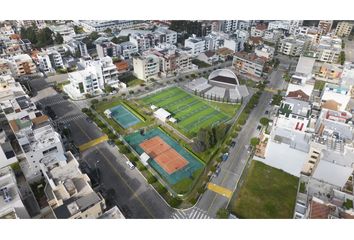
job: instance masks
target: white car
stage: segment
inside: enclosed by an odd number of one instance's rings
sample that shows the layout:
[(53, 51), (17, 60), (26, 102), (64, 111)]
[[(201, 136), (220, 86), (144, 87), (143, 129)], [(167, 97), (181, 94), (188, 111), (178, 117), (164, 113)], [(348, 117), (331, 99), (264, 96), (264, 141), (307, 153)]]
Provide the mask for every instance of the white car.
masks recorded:
[(130, 161), (126, 161), (126, 163), (129, 167), (129, 168), (133, 170), (135, 167)]

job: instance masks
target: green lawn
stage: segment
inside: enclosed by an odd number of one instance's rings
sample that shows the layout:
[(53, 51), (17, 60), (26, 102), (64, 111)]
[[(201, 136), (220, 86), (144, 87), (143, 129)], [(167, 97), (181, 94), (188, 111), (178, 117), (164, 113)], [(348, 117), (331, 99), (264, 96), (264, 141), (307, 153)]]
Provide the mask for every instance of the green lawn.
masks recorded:
[(189, 137), (195, 136), (199, 129), (205, 127), (227, 121), (234, 115), (239, 107), (239, 105), (235, 105), (223, 103), (210, 102), (188, 93), (185, 91), (177, 87), (173, 87), (168, 89), (148, 96), (142, 99), (141, 102), (146, 105), (154, 105), (164, 108), (171, 113), (173, 117), (177, 119), (178, 122), (174, 126)]
[(197, 59), (193, 59), (192, 62), (194, 64), (198, 66), (198, 68), (204, 68), (212, 66), (204, 62)]
[(237, 216), (241, 218), (258, 219), (262, 219), (271, 218), (275, 219), (292, 218), (295, 205), (298, 183), (298, 178), (278, 169), (266, 165), (258, 161), (253, 160), (249, 169), (245, 180), (237, 196), (233, 196), (231, 204), (231, 211)]
[(119, 78), (120, 81), (128, 85), (126, 86), (129, 87), (130, 87), (139, 85), (145, 83), (145, 81), (137, 78), (133, 75), (131, 74), (129, 75), (127, 75)]

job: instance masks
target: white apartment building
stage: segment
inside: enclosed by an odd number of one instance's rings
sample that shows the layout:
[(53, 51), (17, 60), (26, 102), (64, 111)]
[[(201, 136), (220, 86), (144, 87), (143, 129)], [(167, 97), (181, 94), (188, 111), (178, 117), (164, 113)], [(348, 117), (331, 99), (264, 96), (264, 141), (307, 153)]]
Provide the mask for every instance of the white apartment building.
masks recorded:
[(138, 49), (137, 45), (134, 44), (130, 42), (124, 42), (120, 44), (119, 43), (120, 53), (122, 58), (125, 59), (130, 59), (134, 54), (138, 53)]
[(112, 58), (108, 57), (105, 57), (100, 60), (95, 62), (101, 68), (104, 84), (105, 85), (115, 86), (118, 87), (117, 85), (119, 84), (118, 76), (118, 72), (117, 68), (115, 64), (113, 64)]
[(226, 21), (222, 21), (222, 28), (224, 32), (229, 33), (233, 32), (237, 29), (238, 25), (238, 20), (224, 20)]
[(157, 77), (160, 71), (160, 58), (153, 54), (147, 53), (147, 55), (137, 56), (133, 56), (133, 61), (134, 75), (138, 78), (143, 80), (146, 81), (150, 78)]
[(308, 47), (310, 43), (310, 41), (308, 38), (304, 37), (287, 37), (289, 38), (281, 39), (279, 42), (277, 51), (282, 54), (290, 56), (300, 56)]
[(255, 48), (255, 53), (258, 57), (262, 57), (268, 59), (266, 60), (271, 60), (273, 58), (275, 50), (274, 48), (266, 45), (260, 45)]
[(84, 69), (74, 72), (68, 74), (68, 79), (71, 83), (64, 86), (64, 91), (73, 99), (80, 99), (84, 98), (86, 94), (96, 95), (101, 93), (104, 86), (104, 82), (102, 72), (98, 70), (97, 66), (89, 65), (84, 67)]
[(251, 28), (251, 32), (250, 36), (253, 37), (263, 37), (265, 32), (267, 29), (267, 25), (263, 23), (259, 24), (255, 25), (257, 26), (252, 26)]
[(336, 29), (335, 30), (335, 34), (339, 37), (344, 37), (349, 36), (352, 30), (353, 26), (353, 24), (348, 22), (339, 22), (337, 25)]
[(0, 36), (3, 35), (8, 37), (9, 36), (15, 33), (12, 27), (13, 26), (8, 25), (4, 25), (6, 26), (0, 27)]
[(15, 175), (10, 167), (7, 167), (0, 169), (0, 219), (31, 219), (23, 203), (21, 194), (17, 186), (17, 183)]
[(278, 127), (291, 130), (291, 131), (295, 131), (306, 132), (308, 125), (309, 127), (309, 122), (311, 118), (311, 106), (309, 102), (297, 99), (291, 98), (285, 98), (282, 102), (279, 109), (279, 114), (276, 119), (274, 124)]
[(37, 73), (36, 72), (36, 67), (33, 61), (29, 55), (27, 54), (19, 54), (21, 55), (16, 55), (9, 58), (9, 62), (12, 74), (17, 77), (20, 76)]
[(158, 41), (159, 43), (176, 44), (177, 42), (177, 32), (174, 31), (167, 28), (158, 27), (154, 32), (155, 37)]
[(39, 53), (37, 56), (38, 63), (39, 67), (39, 69), (45, 72), (55, 72), (55, 69), (64, 68), (64, 65), (61, 54), (57, 51), (53, 50), (49, 50), (49, 51)]
[(185, 40), (184, 46), (185, 48), (189, 48), (192, 50), (190, 51), (193, 56), (197, 56), (201, 53), (205, 51), (205, 40), (201, 38), (198, 38), (194, 35)]
[(95, 219), (101, 216), (106, 208), (105, 201), (101, 195), (92, 189), (89, 177), (85, 174), (83, 174), (79, 168), (79, 163), (71, 153), (72, 152), (66, 152), (64, 156), (66, 160), (58, 161), (57, 159), (49, 157), (43, 159), (40, 166), (46, 181), (45, 192), (53, 217), (57, 219)]
[(134, 20), (81, 20), (77, 22), (80, 25), (84, 28), (84, 31), (88, 32), (92, 32), (94, 31), (98, 32), (102, 32), (108, 29), (115, 30), (127, 29), (131, 28), (134, 24)]
[(251, 23), (250, 25), (250, 21), (244, 21), (240, 20), (239, 22), (238, 20), (238, 24), (237, 29), (242, 30), (248, 31), (249, 30)]
[(64, 91), (68, 93), (71, 98), (76, 99), (80, 99), (84, 98), (86, 94), (90, 94), (94, 95), (101, 94), (106, 84), (115, 87), (120, 88), (124, 87), (120, 82), (118, 78), (118, 71), (115, 65), (110, 57), (106, 56), (96, 61), (86, 61), (82, 60), (78, 65), (80, 70), (68, 74), (68, 79), (70, 83), (64, 86)]
[(278, 21), (273, 21), (269, 22), (268, 26), (268, 30), (278, 29), (289, 30), (290, 26), (290, 21), (288, 20), (276, 20)]
[(120, 50), (119, 45), (116, 44), (112, 42), (106, 41), (102, 41), (104, 42), (97, 43), (96, 46), (97, 53), (99, 58), (103, 58), (107, 56), (112, 57), (119, 57), (120, 53)]
[(329, 109), (336, 111), (345, 111), (351, 97), (351, 87), (341, 86), (336, 85), (328, 83), (326, 83), (321, 96), (321, 104), (322, 108), (326, 108)]
[(81, 41), (78, 43), (79, 52), (80, 50), (80, 55), (83, 57), (89, 56), (88, 50), (87, 49), (87, 45)]
[(238, 30), (235, 31), (233, 36), (232, 38), (228, 38), (224, 40), (224, 44), (223, 47), (227, 48), (235, 52), (243, 51), (245, 42), (247, 42), (249, 38), (249, 34), (247, 31), (238, 29)]
[(61, 25), (53, 25), (48, 27), (56, 34), (58, 34), (58, 33), (63, 37), (64, 41), (64, 42), (68, 42), (70, 40), (76, 35), (74, 30), (73, 27), (66, 25), (68, 24), (65, 24)]

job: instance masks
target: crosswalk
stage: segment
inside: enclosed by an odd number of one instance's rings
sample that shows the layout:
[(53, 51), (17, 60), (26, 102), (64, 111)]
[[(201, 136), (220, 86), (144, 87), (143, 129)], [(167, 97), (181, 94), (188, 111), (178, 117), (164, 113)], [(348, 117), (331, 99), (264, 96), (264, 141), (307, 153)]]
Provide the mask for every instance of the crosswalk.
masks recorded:
[(173, 213), (171, 217), (171, 218), (176, 219), (211, 219), (211, 218), (207, 213), (207, 212), (199, 208), (194, 207), (192, 210), (188, 211), (183, 211), (179, 210)]
[(86, 118), (86, 115), (82, 113), (77, 114), (71, 115), (64, 117), (60, 118), (54, 121), (57, 123), (60, 123), (65, 124), (69, 123), (73, 121)]
[(39, 102), (45, 106), (52, 106), (54, 105), (63, 103), (67, 103), (68, 100), (63, 99), (60, 95), (56, 95), (54, 96), (48, 97), (41, 100)]

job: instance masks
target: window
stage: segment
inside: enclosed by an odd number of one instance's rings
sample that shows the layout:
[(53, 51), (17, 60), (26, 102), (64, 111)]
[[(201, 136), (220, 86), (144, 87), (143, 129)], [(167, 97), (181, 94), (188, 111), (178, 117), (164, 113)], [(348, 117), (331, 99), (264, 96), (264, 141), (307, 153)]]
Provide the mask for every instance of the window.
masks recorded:
[(50, 148), (44, 151), (43, 150), (43, 155), (46, 155), (54, 151), (57, 151), (57, 147), (56, 146), (51, 148)]

